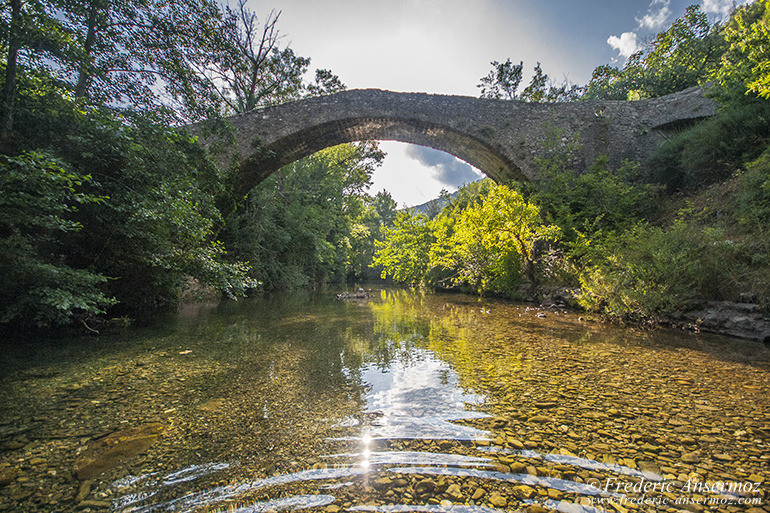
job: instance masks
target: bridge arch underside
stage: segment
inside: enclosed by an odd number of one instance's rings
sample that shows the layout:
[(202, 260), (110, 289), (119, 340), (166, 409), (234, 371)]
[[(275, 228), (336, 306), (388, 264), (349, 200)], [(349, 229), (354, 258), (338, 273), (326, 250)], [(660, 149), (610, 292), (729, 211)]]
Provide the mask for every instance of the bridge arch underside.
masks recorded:
[(526, 176), (517, 165), (489, 144), (453, 128), (418, 120), (390, 118), (352, 118), (320, 124), (295, 132), (261, 148), (257, 153), (242, 163), (241, 172), (245, 192), (281, 167), (326, 148), (345, 143), (368, 140), (380, 140), (404, 142), (429, 147), (449, 153), (474, 166), (496, 181), (500, 181), (505, 177), (515, 177), (527, 180)]

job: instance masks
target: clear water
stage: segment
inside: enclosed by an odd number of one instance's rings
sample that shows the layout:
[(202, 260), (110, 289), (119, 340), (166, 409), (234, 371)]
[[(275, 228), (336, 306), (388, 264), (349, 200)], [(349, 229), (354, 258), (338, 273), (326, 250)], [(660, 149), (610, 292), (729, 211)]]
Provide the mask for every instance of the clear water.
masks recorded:
[[(733, 339), (662, 331), (649, 333), (586, 322), (575, 314), (465, 296), (385, 289), (369, 300), (338, 301), (333, 293), (286, 293), (219, 305), (188, 305), (153, 329), (136, 328), (121, 334), (23, 344), (7, 340), (3, 348), (0, 435), (0, 476), (11, 476), (0, 490), (0, 511), (67, 511), (88, 507), (119, 512), (337, 510), (387, 512), (414, 511), (490, 512), (539, 506), (564, 512), (612, 510), (639, 495), (605, 483), (669, 483), (670, 496), (655, 489), (648, 495), (662, 502), (643, 504), (642, 509), (666, 511), (679, 496), (689, 500), (720, 495), (683, 490), (684, 478), (738, 483), (767, 473), (770, 431), (770, 351), (763, 345)], [(71, 476), (99, 442), (151, 423), (163, 425), (162, 434), (140, 452), (111, 458), (94, 476)], [(764, 484), (757, 490), (733, 494), (731, 499), (764, 499)], [(87, 480), (87, 494), (75, 500)]]

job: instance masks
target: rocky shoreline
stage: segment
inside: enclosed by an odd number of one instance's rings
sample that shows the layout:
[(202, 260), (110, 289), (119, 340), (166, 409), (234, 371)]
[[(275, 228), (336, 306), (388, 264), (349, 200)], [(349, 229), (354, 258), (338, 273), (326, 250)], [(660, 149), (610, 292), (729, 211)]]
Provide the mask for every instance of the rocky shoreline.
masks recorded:
[[(687, 331), (705, 332), (770, 343), (770, 314), (762, 311), (760, 305), (750, 302), (708, 301), (702, 301), (689, 304), (689, 308), (678, 311), (669, 316), (663, 316), (652, 319), (646, 318), (628, 320), (631, 324), (635, 323), (646, 326), (666, 326)], [(541, 286), (534, 289), (519, 289), (525, 301), (537, 303), (544, 308), (568, 308), (576, 310), (583, 310), (574, 298), (579, 289), (560, 287)], [(602, 320), (612, 321), (617, 319), (603, 318)]]

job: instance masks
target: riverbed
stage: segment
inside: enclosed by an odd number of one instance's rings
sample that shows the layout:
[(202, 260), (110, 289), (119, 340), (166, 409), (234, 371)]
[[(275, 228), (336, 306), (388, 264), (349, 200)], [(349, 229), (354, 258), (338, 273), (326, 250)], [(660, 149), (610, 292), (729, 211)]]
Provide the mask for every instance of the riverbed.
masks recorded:
[(332, 292), (284, 292), (237, 302), (187, 305), (154, 325), (97, 336), (29, 342), (3, 341), (0, 389), (0, 511), (231, 512), (246, 513), (289, 510), (398, 512), (593, 511), (770, 511), (767, 482), (770, 468), (770, 349), (761, 343), (710, 335), (658, 330), (650, 332), (604, 325), (575, 313), (462, 295), (432, 294), (409, 290), (374, 290), (368, 298), (341, 300)]

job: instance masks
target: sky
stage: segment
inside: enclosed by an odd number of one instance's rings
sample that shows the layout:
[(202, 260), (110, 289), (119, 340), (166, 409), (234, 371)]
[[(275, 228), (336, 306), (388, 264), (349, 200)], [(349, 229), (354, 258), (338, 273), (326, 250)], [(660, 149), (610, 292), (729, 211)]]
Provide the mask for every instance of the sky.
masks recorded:
[[(525, 74), (522, 87), (527, 84), (537, 61), (554, 82), (587, 83), (594, 68), (603, 64), (623, 65), (629, 55), (660, 31), (664, 30), (693, 3), (699, 3), (714, 20), (724, 17), (733, 5), (732, 0), (296, 0), (249, 0), (248, 7), (264, 20), (272, 9), (281, 12), (278, 24), (284, 45), (292, 46), (296, 54), (311, 58), (311, 69), (330, 69), (350, 89), (374, 88), (402, 92), (421, 92), (479, 97), (479, 80), (492, 69), (490, 61), (524, 61)], [(387, 189), (400, 206), (413, 206), (437, 197), (442, 188), (452, 193), (458, 186), (483, 176), (479, 171), (450, 155), (428, 148), (395, 142), (382, 142), (380, 147), (388, 153), (384, 164), (374, 173), (371, 193)]]

